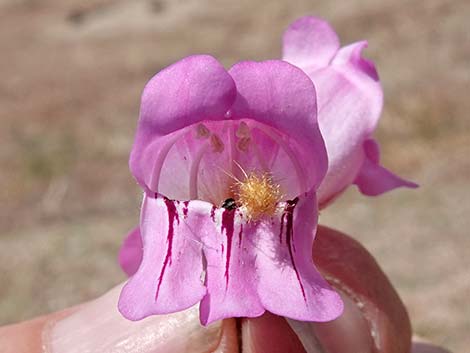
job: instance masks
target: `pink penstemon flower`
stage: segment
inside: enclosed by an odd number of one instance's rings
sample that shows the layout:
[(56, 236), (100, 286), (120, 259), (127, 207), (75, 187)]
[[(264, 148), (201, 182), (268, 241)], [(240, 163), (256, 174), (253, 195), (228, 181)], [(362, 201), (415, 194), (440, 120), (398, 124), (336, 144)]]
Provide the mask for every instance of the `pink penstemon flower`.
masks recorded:
[(318, 120), (320, 129), (326, 145), (329, 163), (328, 172), (318, 191), (319, 204), (324, 207), (349, 186), (354, 183), (364, 195), (375, 196), (399, 187), (416, 187), (417, 185), (393, 174), (379, 164), (379, 147), (372, 134), (377, 125), (383, 105), (383, 92), (376, 69), (373, 62), (362, 57), (362, 50), (368, 46), (366, 41), (357, 42), (341, 48), (338, 36), (327, 22), (316, 17), (306, 16), (294, 21), (285, 32), (283, 38), (283, 59), (301, 68), (313, 81), (317, 92)]
[(128, 236), (120, 252), (120, 264), (131, 277), (121, 293), (119, 308), (123, 315), (134, 321), (150, 315), (180, 311), (200, 302), (200, 320), (204, 324), (228, 317), (257, 317), (267, 310), (281, 316), (303, 321), (330, 321), (342, 313), (342, 302), (339, 296), (318, 273), (311, 257), (318, 216), (318, 207), (324, 207), (354, 182), (365, 195), (376, 195), (399, 186), (415, 186), (380, 166), (378, 147), (372, 137), (382, 106), (382, 91), (373, 64), (360, 56), (364, 41), (340, 49), (337, 35), (325, 21), (306, 16), (290, 26), (284, 37), (283, 61), (240, 62), (227, 71), (211, 56), (191, 56), (180, 61), (157, 74), (147, 85), (143, 93), (139, 123), (130, 161), (131, 171), (145, 191), (139, 227)]
[(119, 303), (120, 312), (129, 319), (138, 320), (150, 315), (179, 311), (200, 302), (200, 319), (203, 324), (228, 317), (257, 317), (267, 310), (276, 314), (306, 321), (326, 321), (336, 318), (342, 312), (342, 300), (321, 276), (312, 262), (311, 251), (317, 223), (316, 191), (327, 170), (326, 152), (316, 119), (315, 91), (311, 80), (298, 68), (283, 61), (245, 62), (237, 64), (227, 71), (211, 56), (192, 56), (180, 61), (157, 74), (144, 89), (138, 130), (130, 161), (131, 170), (145, 191), (140, 225), (143, 247), (142, 262), (122, 291)]

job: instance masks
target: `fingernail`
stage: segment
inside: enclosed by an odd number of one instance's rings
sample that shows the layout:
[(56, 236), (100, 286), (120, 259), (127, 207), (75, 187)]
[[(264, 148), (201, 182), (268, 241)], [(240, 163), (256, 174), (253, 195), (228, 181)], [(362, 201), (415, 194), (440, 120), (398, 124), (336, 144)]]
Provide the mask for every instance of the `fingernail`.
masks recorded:
[(122, 353), (137, 352), (141, 353), (172, 352), (182, 353), (186, 352), (199, 353), (213, 352), (221, 342), (222, 322), (218, 322), (206, 327), (200, 326), (198, 307), (193, 307), (185, 311), (168, 315), (156, 315), (137, 322), (133, 322), (123, 318), (117, 309), (117, 302), (122, 286), (118, 286), (103, 296), (89, 303), (85, 304), (76, 312), (62, 320), (55, 322), (52, 327), (46, 328), (42, 335), (46, 353), (101, 353), (105, 352)]

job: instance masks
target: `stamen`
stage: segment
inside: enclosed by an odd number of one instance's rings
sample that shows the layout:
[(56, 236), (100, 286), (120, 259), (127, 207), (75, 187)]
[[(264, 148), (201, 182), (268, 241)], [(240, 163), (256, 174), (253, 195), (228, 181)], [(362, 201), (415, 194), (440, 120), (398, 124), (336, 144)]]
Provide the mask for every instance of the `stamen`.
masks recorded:
[(161, 150), (155, 162), (152, 173), (153, 176), (150, 185), (150, 189), (158, 191), (159, 182), (162, 170), (163, 165), (171, 149), (176, 143), (181, 136), (186, 133), (187, 129), (183, 129), (178, 133), (175, 134), (172, 139), (170, 139), (167, 143)]
[(255, 140), (253, 139), (251, 131), (249, 126), (246, 122), (242, 121), (237, 128), (236, 135), (239, 139), (237, 143), (237, 149), (241, 152), (248, 152), (249, 147), (252, 147), (252, 152), (254, 152), (262, 168), (262, 170), (267, 171), (268, 167), (265, 159), (262, 155)]
[(218, 135), (214, 134), (213, 133), (210, 137), (210, 141), (213, 149), (213, 152), (217, 152), (219, 153), (223, 152), (224, 148), (224, 144)]
[(199, 150), (193, 160), (191, 165), (189, 177), (189, 195), (191, 200), (194, 200), (198, 198), (198, 177), (200, 164), (202, 159), (204, 155), (207, 151), (210, 145), (206, 142)]
[(225, 127), (228, 127), (228, 140), (229, 148), (228, 150), (229, 154), (228, 158), (229, 163), (229, 167), (230, 173), (234, 174), (234, 167), (233, 162), (235, 158), (236, 152), (236, 147), (234, 142), (236, 138), (235, 135), (236, 135), (232, 125), (227, 125), (227, 123), (226, 123)]
[[(236, 176), (231, 173), (230, 173), (221, 167), (218, 167), (219, 170), (230, 178), (234, 180), (236, 182), (240, 182), (240, 181)], [(239, 164), (235, 161), (232, 162), (237, 165)]]
[(249, 137), (242, 137), (244, 138), (240, 138), (237, 143), (237, 149), (241, 152), (247, 152), (249, 148), (251, 142), (251, 138)]
[(281, 136), (277, 136), (268, 128), (260, 124), (256, 124), (256, 127), (267, 136), (274, 142), (278, 144), (285, 153), (292, 163), (296, 173), (298, 179), (301, 192), (307, 191), (306, 177), (300, 165), (300, 163), (296, 157), (290, 146), (285, 142)]
[(244, 138), (252, 136), (251, 135), (249, 127), (247, 123), (242, 121), (239, 125), (236, 132), (236, 136), (240, 138)]
[[(244, 169), (237, 161), (233, 161), (234, 163), (240, 170), (246, 179), (248, 178), (248, 175)], [(237, 180), (238, 182), (238, 179)]]
[(257, 143), (252, 143), (254, 153), (255, 153), (257, 159), (260, 164), (263, 171), (268, 171), (269, 169), (265, 159), (261, 152)]
[(202, 123), (201, 123), (197, 125), (196, 130), (196, 137), (201, 139), (206, 138), (208, 138), (210, 135), (210, 130)]

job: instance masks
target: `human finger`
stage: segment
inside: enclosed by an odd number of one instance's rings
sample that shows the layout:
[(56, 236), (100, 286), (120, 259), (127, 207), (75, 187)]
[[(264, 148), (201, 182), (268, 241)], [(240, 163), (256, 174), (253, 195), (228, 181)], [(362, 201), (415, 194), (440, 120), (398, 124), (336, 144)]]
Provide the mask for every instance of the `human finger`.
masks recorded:
[[(310, 353), (369, 353), (398, 353), (411, 352), (411, 326), (405, 307), (388, 279), (372, 256), (355, 240), (337, 231), (324, 227), (319, 227), (313, 253), (314, 261), (327, 280), (341, 293), (345, 304), (344, 313), (336, 320), (325, 323), (310, 323), (288, 320), (290, 326), (303, 343), (304, 350)], [(272, 330), (275, 341), (276, 332), (275, 328), (281, 326), (282, 318), (263, 318), (246, 320), (242, 329), (245, 352), (252, 353), (272, 352), (272, 346), (265, 340)], [(296, 343), (292, 343), (290, 352), (299, 352)]]
[(237, 352), (237, 333), (234, 319), (220, 321), (206, 327), (200, 325), (197, 306), (175, 314), (153, 316), (137, 322), (133, 322), (123, 318), (117, 309), (117, 303), (120, 291), (122, 286), (118, 286), (99, 298), (88, 303), (82, 305), (71, 312), (57, 313), (49, 315), (24, 323), (8, 326), (0, 329), (0, 352), (5, 353), (73, 353), (77, 352), (100, 353), (105, 352), (126, 353), (135, 352), (144, 353), (148, 352), (183, 353), (228, 353)]

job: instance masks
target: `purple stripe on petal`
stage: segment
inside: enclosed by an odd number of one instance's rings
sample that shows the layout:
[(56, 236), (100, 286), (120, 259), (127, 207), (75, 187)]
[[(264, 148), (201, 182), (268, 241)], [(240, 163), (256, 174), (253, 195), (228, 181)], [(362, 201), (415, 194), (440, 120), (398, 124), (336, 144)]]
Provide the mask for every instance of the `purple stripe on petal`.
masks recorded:
[(227, 252), (226, 256), (225, 275), (226, 285), (228, 288), (229, 274), (230, 260), (231, 254), (232, 242), (234, 231), (234, 222), (235, 210), (230, 210), (224, 209), (222, 216), (222, 220), (221, 231), (223, 234), (224, 230), (227, 240)]
[(282, 238), (284, 230), (284, 226), (286, 214), (286, 212), (283, 212), (282, 216), (281, 217), (280, 227), (279, 238), (280, 244), (282, 244)]
[[(280, 246), (277, 232), (279, 231), (282, 217), (275, 218), (275, 223), (270, 227), (257, 227), (249, 237), (255, 247), (264, 250), (256, 253), (257, 292), (263, 306), (266, 310), (278, 315), (302, 321), (328, 321), (337, 317), (342, 312), (342, 303), (340, 297), (329, 286), (317, 270), (312, 260), (312, 249), (318, 213), (317, 202), (314, 191), (312, 191), (284, 204), (284, 232), (286, 241)], [(289, 305), (285, 304), (288, 297)], [(296, 289), (300, 285), (301, 290)]]
[(281, 222), (281, 228), (284, 221), (284, 215), (287, 219), (286, 226), (286, 241), (289, 252), (290, 257), (292, 264), (294, 270), (302, 292), (302, 294), (307, 305), (308, 305), (307, 300), (304, 289), (298, 270), (296, 266), (295, 261), (293, 254), (293, 250), (295, 253), (295, 245), (292, 243), (294, 234), (293, 223), (293, 218), (295, 206), (297, 205), (299, 199), (295, 198), (294, 200), (287, 201), (287, 204), (285, 208)]
[(210, 213), (210, 218), (211, 218), (214, 223), (215, 221), (215, 216), (216, 206), (212, 206)]
[(188, 211), (189, 201), (184, 201), (183, 206), (183, 214), (184, 218), (187, 218), (188, 214)]
[(183, 201), (179, 203), (159, 195), (155, 198), (145, 195), (143, 200), (140, 228), (143, 246), (143, 257), (138, 270), (129, 280), (122, 290), (118, 306), (121, 313), (130, 320), (138, 320), (153, 314), (165, 314), (185, 309), (199, 302), (207, 292), (200, 275), (204, 272), (203, 264), (201, 235), (206, 235), (212, 239), (217, 232), (214, 224), (209, 217), (212, 204), (196, 201), (188, 203), (188, 218), (181, 222)]
[(174, 201), (164, 198), (164, 201), (167, 208), (168, 214), (168, 226), (167, 241), (168, 245), (166, 255), (160, 275), (158, 279), (158, 284), (155, 297), (157, 301), (160, 289), (160, 288), (166, 268), (169, 264), (171, 265), (172, 246), (173, 242), (174, 232), (174, 227), (175, 219), (179, 225), (179, 219), (178, 215)]
[[(202, 299), (200, 307), (200, 318), (203, 325), (229, 317), (258, 317), (265, 311), (260, 302), (256, 289), (258, 279), (255, 271), (256, 263), (257, 249), (253, 242), (254, 231), (257, 227), (254, 222), (243, 223), (244, 218), (239, 209), (232, 209), (218, 208), (215, 212), (215, 218), (218, 222), (210, 222), (217, 230), (217, 234), (208, 234), (201, 239), (206, 245), (203, 250), (207, 261), (205, 283), (208, 294)], [(221, 255), (220, 248), (222, 243), (226, 252)], [(243, 246), (236, 246), (235, 241), (243, 241)]]

